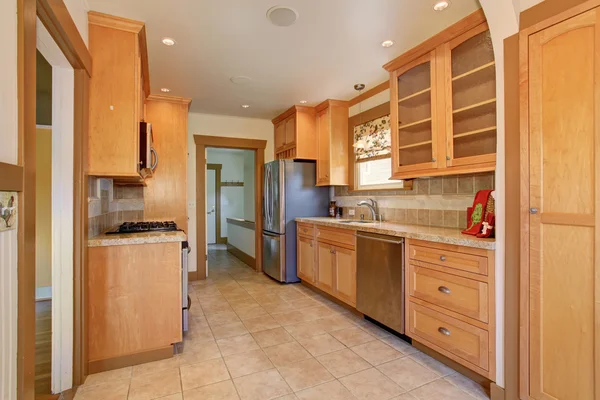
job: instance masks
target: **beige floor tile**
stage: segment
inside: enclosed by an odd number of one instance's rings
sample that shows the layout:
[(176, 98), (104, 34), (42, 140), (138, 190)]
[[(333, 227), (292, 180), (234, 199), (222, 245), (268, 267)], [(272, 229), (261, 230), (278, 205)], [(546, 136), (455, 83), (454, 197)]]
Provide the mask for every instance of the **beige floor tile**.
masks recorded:
[(226, 356), (258, 349), (260, 348), (254, 339), (249, 333), (244, 335), (236, 336), (217, 340), (217, 345), (218, 345), (222, 355)]
[(442, 363), (427, 355), (421, 352), (417, 352), (408, 357), (414, 360), (420, 364), (425, 366), (439, 376), (443, 377), (449, 375), (454, 374), (456, 371)]
[(214, 359), (195, 364), (187, 365), (181, 367), (181, 381), (184, 391), (230, 379), (229, 373), (223, 360), (221, 359)]
[(281, 302), (282, 300), (280, 297), (274, 294), (264, 294), (260, 293), (262, 294), (252, 294), (252, 296), (255, 300), (257, 302), (261, 305), (272, 303)]
[(275, 368), (265, 353), (261, 350), (254, 350), (248, 352), (231, 355), (224, 357), (224, 360), (232, 378), (235, 378), (266, 370)]
[(265, 348), (263, 349), (275, 366), (282, 366), (307, 359), (311, 358), (311, 356), (298, 342), (292, 342)]
[(184, 341), (196, 341), (215, 340), (211, 329), (208, 326), (203, 328), (194, 328), (190, 327), (189, 331), (184, 334)]
[(253, 333), (252, 335), (260, 347), (264, 348), (294, 341), (294, 339), (284, 328), (280, 327), (279, 328), (271, 329)]
[(278, 397), (274, 400), (298, 400), (298, 397), (294, 394), (290, 394), (280, 397)]
[(357, 399), (338, 381), (333, 381), (326, 383), (298, 392), (297, 395), (300, 400), (352, 400)]
[(237, 314), (233, 311), (228, 311), (224, 312), (211, 314), (207, 314), (206, 317), (210, 326), (212, 327), (239, 322), (241, 322)]
[(454, 373), (451, 375), (446, 377), (445, 380), (451, 383), (459, 388), (464, 391), (468, 393), (475, 398), (479, 400), (487, 400), (490, 398), (488, 393), (486, 389), (477, 383), (473, 381), (465, 376), (459, 373)]
[(375, 366), (394, 360), (403, 356), (402, 354), (383, 342), (377, 340), (352, 347), (351, 350), (358, 354), (370, 363)]
[(387, 400), (399, 395), (405, 391), (376, 369), (371, 367), (371, 369), (359, 372), (340, 379), (340, 381), (358, 400)]
[(177, 357), (173, 357), (166, 359), (147, 363), (133, 366), (132, 375), (134, 377), (150, 373), (161, 372), (159, 371), (169, 370), (174, 368), (178, 368), (180, 364), (180, 359)]
[(300, 309), (318, 306), (319, 304), (311, 298), (309, 298), (303, 295), (302, 298), (292, 299), (286, 299), (289, 303), (294, 309)]
[(278, 368), (279, 371), (293, 391), (295, 392), (324, 383), (335, 379), (317, 360), (311, 358), (306, 360), (284, 366)]
[(305, 316), (306, 320), (313, 320), (331, 316), (335, 314), (335, 312), (324, 306), (320, 305), (316, 307), (305, 308), (299, 311)]
[(180, 376), (178, 368), (167, 370), (132, 377), (128, 399), (133, 400), (147, 400), (154, 399), (181, 392)]
[(221, 353), (215, 341), (211, 340), (188, 346), (184, 345), (184, 349), (182, 353), (177, 356), (180, 365), (195, 364), (204, 361), (221, 357)]
[(440, 379), (420, 387), (410, 392), (417, 400), (436, 400), (440, 399), (449, 400), (473, 400), (474, 398), (457, 387), (443, 379)]
[(394, 381), (406, 391), (409, 391), (439, 378), (439, 376), (426, 367), (409, 358), (405, 357), (378, 366), (377, 368), (384, 374)]
[(76, 391), (75, 400), (127, 400), (128, 393), (130, 385), (130, 379), (125, 379), (125, 380), (106, 382), (95, 385), (83, 385)]
[(348, 349), (345, 349), (327, 354), (317, 357), (317, 360), (331, 372), (337, 379), (372, 367), (370, 363), (369, 363), (352, 351)]
[(233, 311), (232, 307), (228, 304), (230, 303), (224, 302), (226, 303), (216, 303), (212, 304), (204, 305), (201, 306), (203, 311), (204, 311), (205, 315), (213, 313), (218, 313), (222, 312)]
[(303, 310), (294, 310), (290, 311), (275, 313), (271, 314), (274, 319), (283, 326), (295, 324), (315, 319), (308, 315), (303, 314)]
[(362, 344), (376, 340), (376, 338), (361, 329), (357, 327), (354, 327), (332, 332), (331, 331), (331, 335), (348, 347), (350, 347)]
[(328, 317), (315, 321), (327, 332), (331, 332), (355, 327), (355, 324), (348, 318), (344, 316), (340, 315), (336, 315)]
[(238, 378), (234, 379), (234, 382), (238, 392), (242, 400), (269, 400), (277, 398), (292, 392), (289, 386), (277, 370), (273, 369), (272, 370), (264, 371)]
[(269, 315), (265, 309), (261, 306), (257, 304), (252, 304), (241, 307), (234, 307), (234, 310), (240, 319), (244, 320), (261, 316)]
[(416, 398), (412, 395), (410, 393), (406, 393), (392, 399), (393, 400), (416, 400)]
[(407, 342), (395, 336), (391, 335), (392, 336), (385, 337), (380, 340), (389, 345), (398, 351), (405, 355), (412, 355), (421, 352), (413, 346)]
[(184, 400), (238, 400), (239, 397), (232, 381), (230, 380), (225, 381), (186, 391), (183, 394)]
[(376, 325), (366, 320), (364, 320), (358, 324), (362, 329), (368, 332), (372, 335), (378, 338), (383, 338), (387, 337), (392, 336), (392, 334)]
[(344, 345), (329, 334), (326, 333), (324, 334), (307, 338), (301, 338), (298, 340), (300, 344), (314, 356), (318, 356), (340, 350), (345, 348)]
[(320, 335), (327, 332), (319, 321), (309, 321), (285, 326), (285, 330), (290, 333), (293, 337), (297, 339), (310, 337)]
[(119, 380), (130, 379), (132, 375), (132, 367), (126, 367), (120, 369), (102, 372), (94, 374), (89, 375), (86, 379), (84, 385), (95, 385), (108, 382), (113, 382)]
[(211, 328), (215, 339), (219, 339), (232, 337), (247, 334), (248, 332), (242, 321), (233, 323), (219, 326)]
[(281, 326), (278, 322), (269, 315), (264, 315), (256, 317), (247, 319), (246, 318), (243, 322), (247, 330), (252, 333), (267, 330), (276, 328)]
[(268, 312), (272, 314), (285, 312), (287, 311), (291, 311), (295, 309), (292, 305), (286, 302), (282, 301), (276, 301), (278, 302), (268, 303), (262, 304), (262, 307)]

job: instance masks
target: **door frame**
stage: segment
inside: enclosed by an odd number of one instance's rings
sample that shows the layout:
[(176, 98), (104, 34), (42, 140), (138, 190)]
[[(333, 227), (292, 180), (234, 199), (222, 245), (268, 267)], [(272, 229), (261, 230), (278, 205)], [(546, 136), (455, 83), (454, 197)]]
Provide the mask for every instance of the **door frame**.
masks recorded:
[(197, 279), (204, 280), (207, 276), (207, 252), (206, 223), (206, 147), (251, 150), (255, 151), (255, 255), (257, 272), (262, 272), (262, 231), (263, 209), (262, 204), (263, 182), (264, 154), (267, 143), (265, 140), (198, 135), (194, 135), (194, 140), (196, 147), (196, 212), (197, 248), (205, 250), (198, 251), (197, 264)]
[(36, 59), (37, 37), (36, 21), (38, 17), (67, 59), (74, 71), (73, 150), (73, 339), (73, 387), (83, 382), (87, 373), (87, 356), (86, 343), (87, 327), (85, 295), (85, 284), (87, 277), (87, 190), (88, 104), (88, 91), (92, 68), (91, 56), (63, 0), (17, 0), (17, 47), (18, 135), (18, 166), (3, 164), (3, 170), (12, 175), (6, 185), (0, 179), (0, 190), (18, 190), (18, 265), (17, 384), (17, 399), (33, 400), (35, 396), (35, 214), (36, 108)]
[(227, 238), (221, 237), (221, 180), (222, 164), (207, 164), (207, 170), (215, 170), (215, 215), (216, 213), (215, 228), (216, 232), (215, 233), (216, 244), (227, 244)]

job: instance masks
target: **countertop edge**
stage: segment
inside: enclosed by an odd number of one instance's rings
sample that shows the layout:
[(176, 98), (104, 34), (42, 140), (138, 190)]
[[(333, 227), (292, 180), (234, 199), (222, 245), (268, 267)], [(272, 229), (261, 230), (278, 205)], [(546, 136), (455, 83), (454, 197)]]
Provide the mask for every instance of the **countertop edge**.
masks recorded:
[[(376, 233), (393, 236), (421, 240), (438, 243), (462, 246), (487, 250), (496, 250), (496, 242), (492, 239), (482, 239), (461, 234), (461, 237), (455, 237), (441, 233), (417, 232), (409, 232), (402, 229), (403, 224), (398, 224), (397, 230), (370, 225), (344, 224), (336, 220), (323, 220), (316, 218), (304, 217), (295, 219), (296, 222), (307, 223), (338, 228), (342, 229), (346, 229)], [(460, 234), (460, 230), (456, 230), (456, 234)], [(427, 228), (422, 225), (421, 228)], [(442, 229), (449, 229), (447, 228), (439, 228)], [(409, 225), (416, 227), (416, 225)]]
[(124, 237), (121, 235), (116, 235), (117, 237), (111, 237), (105, 234), (101, 234), (92, 238), (88, 239), (88, 248), (95, 247), (121, 246), (128, 245), (148, 244), (171, 243), (183, 242), (187, 240), (186, 234), (182, 232), (171, 232), (167, 233), (154, 234), (149, 236), (147, 234), (128, 234), (131, 235), (138, 235), (140, 236), (128, 237)]

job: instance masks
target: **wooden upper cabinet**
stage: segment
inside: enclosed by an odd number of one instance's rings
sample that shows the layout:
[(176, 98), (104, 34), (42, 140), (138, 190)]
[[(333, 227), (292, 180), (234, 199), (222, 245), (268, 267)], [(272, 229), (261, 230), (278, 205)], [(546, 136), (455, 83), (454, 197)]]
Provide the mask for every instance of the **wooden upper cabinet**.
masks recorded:
[(333, 185), (340, 186), (349, 185), (348, 160), (349, 155), (348, 146), (348, 129), (349, 105), (347, 101), (331, 100), (327, 100), (316, 107), (317, 115), (316, 121), (317, 131), (317, 186), (328, 186)]
[(478, 11), (384, 66), (390, 72), (392, 148), (392, 179), (408, 179), (420, 177), (495, 171), (496, 149), (496, 97), (495, 62), (489, 29), (482, 11)]
[(276, 159), (293, 159), (316, 160), (316, 148), (315, 110), (313, 107), (299, 106), (293, 106), (285, 112), (272, 120), (274, 127), (275, 153)]
[(89, 30), (89, 49), (94, 61), (94, 71), (90, 79), (89, 96), (89, 174), (93, 176), (104, 176), (127, 181), (142, 181), (139, 171), (139, 124), (145, 116), (144, 107), (145, 99), (149, 92), (148, 58), (146, 49), (145, 26), (142, 22), (134, 21), (95, 12), (88, 12)]

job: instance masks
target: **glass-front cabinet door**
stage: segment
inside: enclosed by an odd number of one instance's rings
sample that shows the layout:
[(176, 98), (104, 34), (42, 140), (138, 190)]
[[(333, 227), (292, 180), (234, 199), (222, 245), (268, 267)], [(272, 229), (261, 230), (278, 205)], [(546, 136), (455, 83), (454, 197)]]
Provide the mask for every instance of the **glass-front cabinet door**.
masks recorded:
[(438, 124), (436, 118), (436, 52), (435, 50), (393, 72), (391, 81), (392, 99), (398, 104), (391, 104), (392, 150), (393, 172), (394, 178), (400, 178), (410, 172), (423, 171), (437, 168), (437, 155), (436, 144)]
[(446, 80), (446, 166), (451, 167), (457, 167), (476, 164), (483, 167), (488, 163), (495, 163), (496, 157), (497, 128), (496, 123), (496, 87), (495, 64), (491, 36), (487, 24), (483, 24), (478, 27), (456, 38), (445, 45), (445, 60)]

